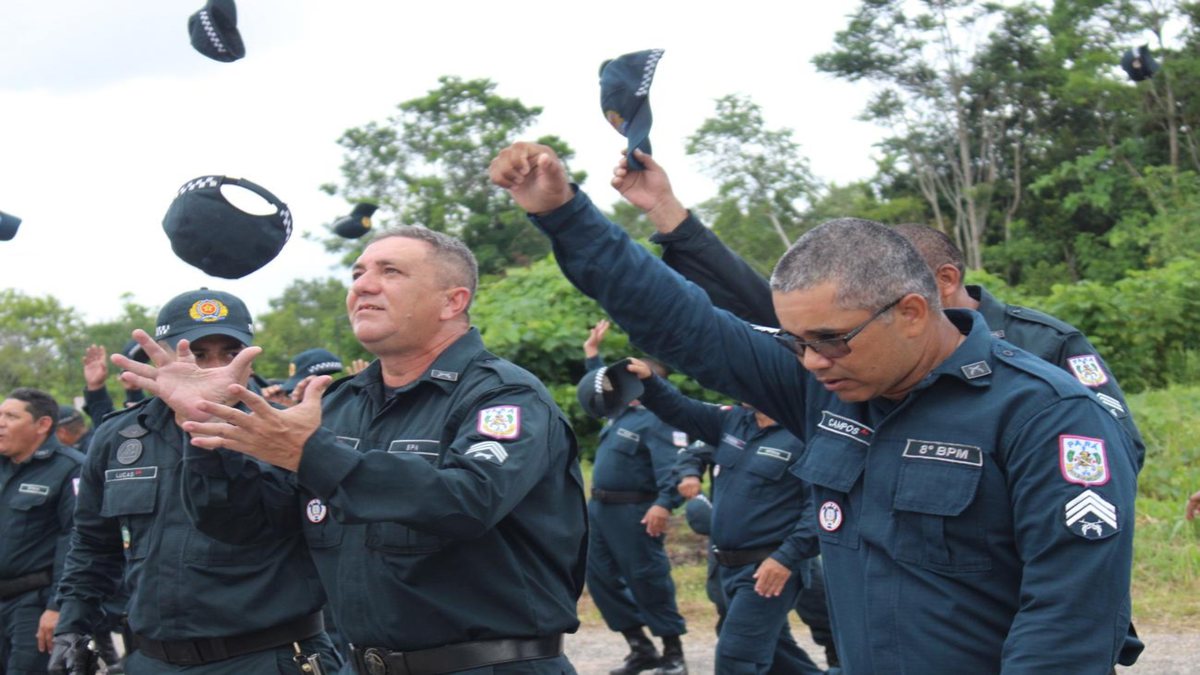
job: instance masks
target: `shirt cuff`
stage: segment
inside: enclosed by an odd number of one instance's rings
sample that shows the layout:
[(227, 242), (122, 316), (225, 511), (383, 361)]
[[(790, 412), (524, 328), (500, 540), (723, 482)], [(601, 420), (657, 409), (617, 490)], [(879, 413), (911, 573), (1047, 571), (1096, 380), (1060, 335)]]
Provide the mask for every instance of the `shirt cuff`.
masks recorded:
[(297, 473), (297, 479), (300, 485), (320, 497), (327, 500), (336, 492), (342, 482), (358, 465), (361, 459), (361, 453), (338, 441), (334, 433), (324, 428), (320, 428), (305, 443)]

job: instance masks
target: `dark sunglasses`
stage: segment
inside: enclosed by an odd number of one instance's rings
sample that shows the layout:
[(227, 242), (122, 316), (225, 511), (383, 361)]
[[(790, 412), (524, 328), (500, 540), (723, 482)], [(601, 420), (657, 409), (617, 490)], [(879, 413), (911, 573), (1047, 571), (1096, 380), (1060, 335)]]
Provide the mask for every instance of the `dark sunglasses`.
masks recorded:
[(803, 357), (805, 350), (811, 348), (823, 357), (830, 359), (842, 358), (852, 352), (848, 342), (862, 332), (868, 325), (898, 304), (906, 296), (902, 296), (875, 312), (864, 322), (850, 331), (842, 335), (818, 340), (806, 341), (782, 329), (773, 336), (781, 344), (793, 352), (799, 357)]

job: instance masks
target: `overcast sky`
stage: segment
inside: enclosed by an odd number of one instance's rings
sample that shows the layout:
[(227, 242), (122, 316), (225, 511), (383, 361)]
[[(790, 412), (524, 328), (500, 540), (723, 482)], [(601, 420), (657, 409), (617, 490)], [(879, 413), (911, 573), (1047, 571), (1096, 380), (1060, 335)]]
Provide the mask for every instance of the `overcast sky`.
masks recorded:
[[(239, 294), (257, 316), (295, 278), (349, 275), (320, 246), (301, 237), (349, 210), (344, 201), (319, 192), (320, 184), (338, 181), (341, 152), (335, 141), (346, 128), (386, 119), (398, 103), (427, 93), (442, 75), (492, 79), (499, 94), (545, 108), (539, 124), (527, 137), (556, 133), (578, 150), (573, 167), (590, 173), (585, 189), (603, 206), (617, 199), (606, 181), (623, 140), (605, 121), (599, 107), (598, 66), (604, 59), (653, 46), (666, 49), (651, 90), (654, 154), (667, 168), (684, 203), (693, 204), (710, 196), (713, 188), (681, 150), (685, 139), (712, 112), (714, 99), (733, 92), (748, 95), (764, 109), (768, 127), (790, 127), (819, 178), (842, 183), (871, 176), (879, 129), (857, 120), (869, 90), (815, 73), (810, 58), (828, 48), (854, 4), (761, 1), (588, 3), (459, 1), (414, 3), (378, 0), (238, 0), (239, 25), (248, 53), (232, 65), (209, 60), (190, 47), (185, 23), (203, 0), (4, 0), (0, 5), (0, 210), (24, 218), (15, 240), (0, 243), (0, 286), (35, 295), (53, 295), (94, 322), (119, 315), (122, 293), (153, 308), (181, 291), (207, 286)], [(278, 259), (244, 279), (212, 279), (174, 257), (160, 223), (178, 187), (192, 178), (208, 174), (240, 175), (262, 185), (290, 204), (297, 230)]]

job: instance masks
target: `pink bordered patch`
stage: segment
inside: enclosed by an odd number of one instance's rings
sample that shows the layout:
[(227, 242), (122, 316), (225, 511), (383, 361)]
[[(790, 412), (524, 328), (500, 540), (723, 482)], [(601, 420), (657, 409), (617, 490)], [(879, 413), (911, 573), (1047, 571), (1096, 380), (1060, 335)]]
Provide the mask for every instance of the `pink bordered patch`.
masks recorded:
[(1087, 486), (1105, 485), (1110, 478), (1105, 442), (1101, 439), (1070, 435), (1059, 435), (1060, 455), (1060, 468), (1064, 479), (1071, 483)]
[(307, 503), (305, 510), (307, 519), (312, 523), (317, 524), (322, 522), (326, 519), (328, 512), (327, 506), (319, 499), (314, 498)]
[(1068, 357), (1068, 364), (1076, 378), (1083, 384), (1090, 387), (1099, 387), (1110, 381), (1107, 374), (1096, 355), (1090, 354)]
[(517, 439), (521, 431), (521, 411), (519, 406), (496, 406), (480, 410), (478, 414), (477, 430), (480, 434), (494, 439), (503, 440)]
[(842, 509), (839, 504), (831, 500), (823, 503), (818, 512), (818, 519), (820, 527), (827, 532), (834, 532), (841, 528), (843, 521), (843, 514)]

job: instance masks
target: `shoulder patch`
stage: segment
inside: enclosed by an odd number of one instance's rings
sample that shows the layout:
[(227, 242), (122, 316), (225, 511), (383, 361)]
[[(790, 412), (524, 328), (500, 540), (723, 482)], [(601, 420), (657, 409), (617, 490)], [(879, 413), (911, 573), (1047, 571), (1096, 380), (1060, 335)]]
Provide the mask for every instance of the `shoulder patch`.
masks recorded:
[(305, 514), (310, 523), (317, 524), (322, 522), (326, 519), (328, 512), (328, 507), (318, 498), (314, 498), (307, 503), (305, 509)]
[(1085, 489), (1081, 494), (1067, 502), (1064, 508), (1064, 522), (1068, 529), (1074, 534), (1083, 538), (1095, 540), (1110, 537), (1118, 532), (1117, 508), (1094, 491)]
[(1086, 486), (1103, 485), (1109, 481), (1110, 475), (1104, 440), (1101, 439), (1063, 434), (1059, 436), (1060, 456), (1060, 469), (1064, 479), (1069, 482)]
[(505, 405), (486, 408), (479, 411), (477, 422), (477, 431), (484, 436), (500, 440), (509, 440), (519, 438), (521, 431), (521, 410), (519, 406), (511, 405)]
[(1109, 378), (1097, 356), (1092, 353), (1068, 357), (1067, 361), (1073, 375), (1084, 385), (1090, 387), (1098, 387), (1107, 383)]

